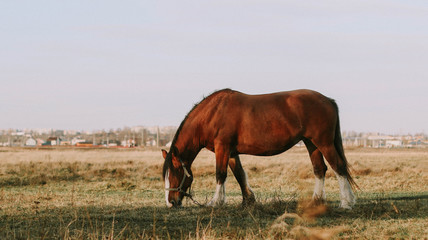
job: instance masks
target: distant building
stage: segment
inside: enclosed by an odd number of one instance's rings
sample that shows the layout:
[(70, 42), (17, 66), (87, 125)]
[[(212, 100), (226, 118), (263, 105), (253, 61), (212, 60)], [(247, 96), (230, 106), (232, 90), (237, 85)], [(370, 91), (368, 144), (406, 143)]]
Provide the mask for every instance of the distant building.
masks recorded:
[(36, 140), (32, 138), (28, 138), (25, 143), (25, 146), (33, 147), (37, 146), (37, 142)]
[(40, 146), (44, 144), (46, 142), (43, 140), (38, 138), (37, 140), (36, 138), (37, 146)]
[(70, 146), (71, 144), (71, 142), (69, 141), (61, 141), (60, 144), (62, 146)]
[(128, 147), (134, 147), (135, 145), (135, 140), (131, 139), (127, 139), (129, 140), (125, 140), (121, 141), (121, 146)]
[(15, 132), (13, 132), (12, 131), (11, 136), (24, 136), (25, 134), (25, 132), (19, 131)]
[(351, 134), (343, 134), (343, 142), (344, 146), (351, 147), (359, 147), (382, 148), (390, 148), (409, 147), (408, 142), (414, 137), (410, 136), (404, 136), (382, 135), (377, 133), (359, 134), (359, 135), (351, 133)]
[(157, 142), (155, 141), (157, 140), (151, 139), (147, 141), (146, 142), (145, 146), (156, 146)]
[(71, 145), (77, 145), (77, 143), (81, 143), (86, 142), (86, 140), (78, 138), (73, 138), (71, 141)]
[(400, 140), (395, 139), (393, 140), (386, 140), (385, 143), (385, 147), (390, 148), (397, 147), (401, 147), (403, 144), (404, 143)]
[(49, 137), (46, 141), (46, 142), (41, 145), (45, 146), (55, 146), (60, 145), (63, 140), (59, 137)]

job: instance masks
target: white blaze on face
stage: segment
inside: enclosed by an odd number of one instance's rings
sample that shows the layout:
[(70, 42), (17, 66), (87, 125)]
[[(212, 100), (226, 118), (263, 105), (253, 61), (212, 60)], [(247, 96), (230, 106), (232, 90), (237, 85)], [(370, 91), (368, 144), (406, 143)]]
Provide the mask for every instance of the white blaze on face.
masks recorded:
[(165, 198), (167, 207), (172, 207), (173, 205), (169, 202), (168, 198), (169, 192), (169, 190), (166, 190), (170, 188), (169, 175), (169, 170), (167, 170), (165, 176)]

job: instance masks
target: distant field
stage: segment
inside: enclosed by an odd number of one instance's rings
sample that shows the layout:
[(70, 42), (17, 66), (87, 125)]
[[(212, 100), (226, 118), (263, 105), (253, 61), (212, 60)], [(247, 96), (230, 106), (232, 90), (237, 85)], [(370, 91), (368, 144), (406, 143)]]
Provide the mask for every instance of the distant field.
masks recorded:
[[(308, 154), (304, 148), (294, 148), (283, 154), (272, 157), (241, 156), (242, 161), (258, 203), (253, 208), (245, 209), (240, 208), (241, 196), (239, 187), (230, 170), (226, 185), (227, 205), (219, 208), (198, 207), (186, 200), (182, 209), (166, 209), (165, 204), (161, 169), (163, 162), (160, 150), (112, 149), (54, 149), (48, 150), (0, 148), (0, 239), (177, 239), (245, 239), (318, 239), (341, 238), (380, 239), (390, 238), (419, 239), (428, 238), (428, 149), (347, 149), (346, 154), (352, 166), (355, 179), (361, 190), (357, 191), (357, 204), (353, 210), (338, 209), (339, 199), (338, 184), (330, 169), (327, 173), (326, 185), (327, 201), (326, 206), (307, 207), (307, 199), (312, 193), (314, 180)], [(193, 164), (194, 181), (193, 188), (195, 199), (203, 203), (211, 198), (215, 189), (215, 167), (214, 154), (203, 150)]]

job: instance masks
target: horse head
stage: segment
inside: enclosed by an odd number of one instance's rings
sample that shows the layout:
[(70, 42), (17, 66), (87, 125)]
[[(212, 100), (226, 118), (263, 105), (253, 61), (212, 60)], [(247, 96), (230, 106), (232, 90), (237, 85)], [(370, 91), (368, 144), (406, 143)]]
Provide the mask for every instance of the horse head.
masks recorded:
[(186, 192), (190, 187), (192, 183), (193, 179), (192, 173), (190, 169), (190, 166), (186, 166), (182, 159), (178, 158), (178, 151), (176, 147), (171, 147), (170, 153), (162, 149), (163, 158), (165, 160), (163, 168), (163, 176), (165, 183), (165, 197), (166, 203), (168, 207), (177, 207), (181, 206), (183, 197), (188, 195)]

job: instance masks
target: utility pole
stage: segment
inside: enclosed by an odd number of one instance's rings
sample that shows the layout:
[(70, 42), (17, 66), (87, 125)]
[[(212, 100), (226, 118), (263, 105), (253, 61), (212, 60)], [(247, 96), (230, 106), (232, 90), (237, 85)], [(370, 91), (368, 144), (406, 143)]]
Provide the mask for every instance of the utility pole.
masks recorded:
[(146, 145), (145, 140), (145, 130), (143, 127), (142, 134), (142, 139), (141, 146), (145, 146)]
[(159, 147), (159, 137), (160, 133), (159, 126), (157, 126), (157, 135), (156, 146)]
[(11, 147), (12, 146), (11, 135), (11, 130), (9, 130), (8, 133), (8, 146)]

